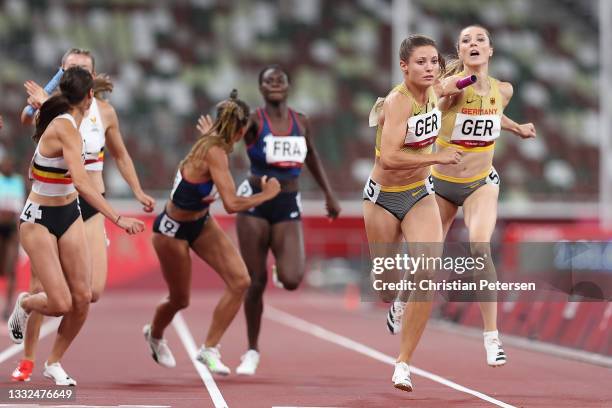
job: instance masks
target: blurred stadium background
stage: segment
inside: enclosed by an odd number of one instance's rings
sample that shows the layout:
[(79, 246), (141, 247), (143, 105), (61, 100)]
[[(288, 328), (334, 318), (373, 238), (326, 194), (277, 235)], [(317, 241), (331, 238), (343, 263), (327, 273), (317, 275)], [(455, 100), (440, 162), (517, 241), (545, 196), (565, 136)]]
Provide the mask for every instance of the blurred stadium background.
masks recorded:
[[(611, 2), (592, 0), (466, 0), (459, 2), (452, 0), (267, 0), (245, 1), (190, 0), (166, 1), (129, 0), (99, 1), (6, 0), (0, 2), (0, 111), (6, 124), (0, 135), (1, 148), (17, 159), (21, 174), (25, 174), (34, 147), (29, 137), (32, 132), (19, 124), (19, 113), (26, 99), (22, 83), (31, 78), (42, 84), (55, 73), (62, 54), (73, 46), (90, 49), (96, 57), (96, 69), (111, 76), (116, 86), (109, 98), (119, 113), (122, 132), (145, 189), (164, 203), (177, 165), (194, 140), (196, 118), (235, 88), (252, 107), (261, 105), (256, 74), (265, 64), (278, 63), (289, 69), (292, 83), (290, 105), (311, 116), (317, 145), (333, 187), (343, 201), (343, 218), (329, 225), (323, 216), (322, 197), (307, 171), (301, 182), (303, 197), (307, 199), (305, 221), (310, 285), (346, 285), (365, 250), (361, 208), (361, 190), (373, 163), (374, 130), (367, 126), (367, 114), (376, 97), (384, 95), (399, 78), (397, 71), (399, 40), (412, 31), (435, 37), (445, 55), (452, 55), (460, 28), (476, 22), (489, 28), (495, 49), (490, 74), (514, 84), (514, 97), (505, 113), (518, 122), (535, 122), (539, 138), (526, 142), (506, 133), (497, 144), (495, 165), (502, 178), (500, 218), (494, 240), (612, 239), (612, 233), (600, 228), (598, 215), (612, 212), (610, 173), (605, 171), (610, 150), (610, 105), (600, 93), (610, 85), (610, 57), (601, 52), (600, 36), (610, 42)], [(523, 310), (501, 329), (525, 336), (612, 356), (612, 309), (608, 301), (584, 306), (584, 315), (569, 302), (560, 302), (553, 311)], [(132, 289), (143, 285), (142, 275), (158, 270), (146, 236), (133, 241), (111, 227), (111, 283)], [(129, 190), (109, 158), (105, 171), (108, 195), (114, 199), (130, 199)], [(480, 323), (474, 307), (439, 308), (438, 316), (477, 327)], [(236, 181), (244, 178), (248, 169), (244, 145), (239, 145), (231, 159)], [(569, 337), (577, 331), (584, 333), (585, 318), (589, 329), (602, 331), (597, 340)], [(558, 315), (560, 325), (545, 336), (536, 328)], [(218, 207), (214, 211), (233, 234), (232, 219)], [(450, 237), (459, 241), (467, 237), (459, 221)], [(120, 201), (128, 212), (137, 208), (132, 201)], [(23, 280), (28, 273), (23, 263), (20, 273)], [(144, 286), (161, 279), (158, 274)]]

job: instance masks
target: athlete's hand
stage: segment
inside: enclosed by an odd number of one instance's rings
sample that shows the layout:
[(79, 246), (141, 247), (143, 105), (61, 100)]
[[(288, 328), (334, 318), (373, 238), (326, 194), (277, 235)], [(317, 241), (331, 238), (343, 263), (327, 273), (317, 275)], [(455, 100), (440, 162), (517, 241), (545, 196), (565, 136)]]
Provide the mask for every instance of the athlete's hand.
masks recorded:
[(261, 181), (261, 185), (262, 193), (266, 194), (270, 198), (276, 197), (280, 191), (280, 183), (275, 177), (269, 178), (266, 176), (262, 176)]
[(341, 208), (339, 203), (337, 199), (332, 195), (327, 195), (325, 205), (326, 205), (327, 215), (330, 220), (337, 219), (341, 211)]
[(135, 218), (125, 217), (120, 216), (117, 221), (116, 225), (121, 228), (129, 234), (132, 235), (144, 231), (144, 222)]
[(210, 205), (219, 198), (219, 194), (220, 193), (216, 192), (215, 193), (202, 198), (201, 201), (201, 202), (205, 204)]
[(28, 100), (28, 104), (32, 106), (38, 110), (42, 105), (49, 97), (49, 96), (40, 85), (30, 79), (23, 84), (29, 97)]
[(196, 127), (199, 132), (203, 135), (207, 133), (212, 127), (213, 123), (212, 119), (210, 115), (201, 115), (198, 120)]
[(453, 76), (448, 78), (443, 79), (434, 83), (434, 90), (439, 98), (451, 96), (461, 93), (463, 89), (459, 89), (456, 84), (458, 79), (461, 79), (457, 76)]
[(464, 152), (454, 147), (448, 147), (443, 149), (437, 153), (438, 157), (437, 160), (439, 164), (457, 164), (461, 162)]
[(518, 130), (517, 135), (523, 139), (535, 138), (536, 137), (536, 133), (535, 126), (531, 123), (525, 123), (527, 124), (523, 124), (519, 125), (519, 129)]
[(153, 211), (156, 203), (155, 199), (148, 195), (142, 191), (140, 191), (135, 193), (135, 195), (137, 199), (143, 206), (143, 211), (149, 213)]

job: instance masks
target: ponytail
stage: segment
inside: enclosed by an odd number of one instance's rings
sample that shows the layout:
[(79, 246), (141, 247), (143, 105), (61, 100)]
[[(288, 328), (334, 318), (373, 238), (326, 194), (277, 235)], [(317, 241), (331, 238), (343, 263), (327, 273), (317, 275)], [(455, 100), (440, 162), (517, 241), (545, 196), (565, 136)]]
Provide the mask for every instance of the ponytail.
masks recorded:
[(250, 111), (249, 105), (237, 98), (238, 92), (234, 89), (230, 94), (230, 98), (220, 102), (217, 106), (217, 118), (211, 128), (197, 140), (184, 160), (180, 164), (181, 168), (186, 163), (190, 161), (200, 161), (204, 159), (209, 149), (213, 146), (217, 146), (228, 153), (232, 151), (234, 142), (234, 135), (243, 127), (247, 124)]
[(40, 109), (38, 117), (36, 121), (36, 126), (35, 133), (32, 137), (35, 143), (38, 143), (42, 135), (52, 120), (56, 117), (67, 112), (70, 108), (70, 104), (67, 97), (61, 93), (51, 97), (44, 102)]
[(441, 74), (442, 78), (447, 78), (458, 74), (464, 71), (464, 66), (462, 61), (457, 57), (450, 60), (447, 62), (445, 71), (442, 75)]
[(94, 79), (93, 87), (94, 93), (95, 98), (101, 98), (103, 93), (109, 92), (109, 93), (113, 91), (114, 85), (109, 76), (105, 74), (98, 74)]

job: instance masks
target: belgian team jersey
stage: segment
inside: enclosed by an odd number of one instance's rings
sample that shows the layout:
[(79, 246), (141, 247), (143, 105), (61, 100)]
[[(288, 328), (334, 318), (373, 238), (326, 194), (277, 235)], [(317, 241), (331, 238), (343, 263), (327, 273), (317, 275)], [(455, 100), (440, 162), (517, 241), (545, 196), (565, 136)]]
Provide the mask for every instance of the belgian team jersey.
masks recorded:
[(483, 96), (476, 94), (473, 87), (466, 87), (458, 102), (450, 109), (442, 113), (442, 127), (436, 144), (446, 147), (451, 145), (467, 151), (486, 151), (494, 148), (495, 139), (499, 138), (501, 131), (501, 118), (503, 114), (502, 96), (499, 90), (499, 81), (489, 76), (490, 90), (488, 94)]
[[(419, 104), (411, 93), (407, 88), (403, 82), (393, 88), (389, 94), (396, 91), (412, 99), (412, 115), (408, 119), (406, 123), (406, 131), (403, 149), (408, 150), (413, 153), (424, 154), (430, 153), (432, 149), (431, 146), (435, 141), (441, 126), (441, 114), (437, 107), (437, 97), (432, 87), (430, 87), (427, 93), (427, 100), (423, 105)], [(379, 158), (382, 133), (382, 126), (377, 125), (375, 154)], [(384, 99), (380, 98), (373, 110), (377, 110), (376, 115), (381, 110)]]
[[(40, 142), (36, 148), (29, 171), (29, 176), (32, 181), (32, 191), (43, 196), (64, 196), (76, 191), (66, 162), (63, 156), (50, 158), (43, 156), (40, 152)], [(70, 114), (66, 113), (58, 116), (52, 120), (66, 119), (77, 129), (76, 122)], [(85, 156), (84, 143), (82, 145), (82, 154), (83, 162)]]
[(257, 113), (260, 125), (255, 141), (247, 147), (247, 153), (251, 163), (250, 171), (252, 175), (274, 177), (280, 180), (296, 178), (300, 175), (302, 167), (307, 155), (307, 147), (306, 140), (300, 129), (295, 112), (289, 108), (290, 123), (289, 129), (283, 133), (273, 130), (271, 126), (271, 122), (264, 108), (258, 108)]

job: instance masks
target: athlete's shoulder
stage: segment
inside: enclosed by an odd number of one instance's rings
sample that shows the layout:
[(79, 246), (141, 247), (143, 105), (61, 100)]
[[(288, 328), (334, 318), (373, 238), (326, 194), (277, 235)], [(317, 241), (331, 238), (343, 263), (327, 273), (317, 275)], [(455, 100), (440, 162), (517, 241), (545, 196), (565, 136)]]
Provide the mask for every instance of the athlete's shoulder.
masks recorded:
[(102, 98), (96, 97), (96, 101), (101, 114), (102, 114), (110, 112), (115, 112), (114, 108), (110, 102)]
[(498, 82), (498, 87), (501, 94), (504, 98), (504, 99), (509, 100), (513, 95), (513, 87), (511, 83), (497, 80)]
[(385, 97), (384, 104), (385, 109), (392, 109), (396, 107), (400, 107), (400, 108), (411, 105), (415, 101), (410, 94), (401, 91), (400, 87), (396, 87), (389, 92), (389, 94)]
[(116, 112), (114, 108), (111, 103), (105, 100), (98, 98), (96, 98), (97, 103), (100, 114), (102, 116), (102, 120), (107, 129), (110, 125), (112, 123), (118, 122), (118, 117)]
[(302, 123), (308, 123), (310, 119), (309, 120), (309, 116), (304, 113), (303, 112), (292, 109), (291, 109), (294, 113), (296, 118)]

